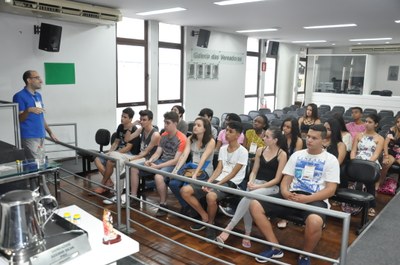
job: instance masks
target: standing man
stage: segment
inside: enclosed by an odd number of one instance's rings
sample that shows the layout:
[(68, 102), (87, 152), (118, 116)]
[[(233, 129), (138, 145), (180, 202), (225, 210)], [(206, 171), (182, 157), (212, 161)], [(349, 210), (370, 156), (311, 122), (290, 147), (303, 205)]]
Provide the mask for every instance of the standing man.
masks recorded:
[(40, 157), (38, 153), (39, 147), (44, 148), (44, 139), (46, 135), (46, 131), (53, 140), (57, 141), (57, 139), (49, 127), (45, 120), (44, 115), (45, 110), (41, 95), (37, 90), (41, 89), (42, 85), (42, 80), (37, 71), (29, 70), (23, 74), (23, 80), (25, 84), (24, 88), (13, 96), (13, 102), (18, 103), (19, 109), (19, 116), (22, 146), (25, 151), (25, 155), (27, 159), (35, 159)]
[[(270, 196), (274, 196), (273, 197), (324, 208), (329, 208), (328, 198), (334, 195), (336, 190), (337, 185), (340, 181), (339, 172), (340, 172), (338, 160), (323, 148), (323, 141), (326, 137), (326, 128), (321, 124), (310, 126), (306, 140), (307, 148), (293, 153), (282, 172), (284, 176), (280, 186), (281, 192)], [(280, 244), (274, 232), (272, 225), (268, 217), (275, 217), (286, 218), (287, 215), (295, 215), (301, 217), (305, 220), (303, 251), (312, 252), (317, 245), (322, 235), (322, 230), (326, 217), (320, 214), (283, 206), (264, 201), (253, 200), (250, 205), (250, 212), (254, 221), (266, 239), (271, 243)], [(279, 258), (283, 257), (283, 251), (276, 247), (272, 247), (259, 254), (265, 258), (255, 258), (257, 262), (264, 263), (268, 261), (266, 258)], [(310, 265), (310, 257), (301, 255), (298, 260), (298, 265)]]

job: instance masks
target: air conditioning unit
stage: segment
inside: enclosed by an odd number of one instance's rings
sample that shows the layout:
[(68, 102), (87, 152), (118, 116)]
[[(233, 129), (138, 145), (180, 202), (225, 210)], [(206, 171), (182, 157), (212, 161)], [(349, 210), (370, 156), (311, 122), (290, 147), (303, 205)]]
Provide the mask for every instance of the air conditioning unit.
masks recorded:
[(96, 24), (100, 25), (105, 24), (113, 24), (122, 20), (122, 15), (119, 10), (106, 7), (98, 6), (76, 2), (63, 0), (0, 0), (0, 11), (19, 15), (23, 15), (63, 20), (74, 22), (83, 23)]
[(400, 44), (388, 44), (386, 45), (364, 45), (352, 46), (350, 49), (351, 52), (354, 53), (373, 54), (371, 53), (396, 53), (400, 52)]

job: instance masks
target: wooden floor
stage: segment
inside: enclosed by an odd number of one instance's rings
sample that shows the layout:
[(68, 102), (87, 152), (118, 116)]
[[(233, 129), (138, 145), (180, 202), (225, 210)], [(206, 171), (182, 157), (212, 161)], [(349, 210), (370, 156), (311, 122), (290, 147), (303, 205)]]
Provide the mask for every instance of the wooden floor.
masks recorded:
[[(140, 252), (133, 256), (146, 264), (222, 264), (210, 258), (208, 258), (170, 242), (136, 225), (131, 225), (136, 231), (129, 235), (134, 239), (140, 243)], [(213, 256), (235, 264), (255, 264), (254, 258), (231, 250), (218, 248), (217, 246), (186, 234), (175, 229), (160, 224), (156, 218), (148, 218), (135, 213), (131, 212), (131, 219), (145, 226), (162, 234), (175, 241), (186, 245)], [(341, 221), (329, 218), (323, 233), (322, 238), (314, 252), (334, 258), (339, 257), (341, 234)], [(303, 237), (303, 227), (290, 223), (285, 230), (276, 229), (276, 233), (282, 244), (292, 247), (301, 249)], [(102, 210), (84, 202), (75, 197), (63, 192), (59, 201), (61, 207), (75, 204), (97, 217), (101, 218)], [(78, 189), (70, 184), (62, 182), (61, 187), (71, 192), (76, 196), (96, 203), (102, 206), (102, 199), (94, 196), (88, 196), (87, 192)], [(171, 214), (160, 219), (189, 231), (190, 221), (179, 218)], [(356, 236), (355, 231), (360, 221), (359, 216), (352, 216), (351, 223), (349, 241), (349, 245), (355, 240)], [(155, 215), (155, 208), (143, 203), (136, 203), (134, 208), (147, 213), (153, 216)], [(377, 197), (377, 205), (376, 209), (378, 214), (384, 206), (392, 197), (379, 194)], [(296, 264), (297, 254), (285, 251), (285, 255), (280, 261), (290, 264)], [(241, 245), (241, 238), (235, 236), (231, 236), (226, 243), (241, 249), (246, 250)], [(168, 199), (168, 204), (171, 210), (179, 210), (178, 202), (171, 193)], [(219, 214), (216, 219), (216, 226), (225, 227), (229, 220), (226, 216)], [(157, 204), (158, 198), (157, 193), (153, 191), (146, 192), (146, 200)], [(259, 253), (265, 249), (265, 245), (253, 242), (253, 246), (249, 251), (253, 253)], [(68, 177), (68, 180), (80, 186), (88, 186), (81, 180), (74, 177)], [(258, 229), (254, 225), (252, 235), (261, 238)], [(331, 264), (317, 259), (313, 259), (311, 264)], [(89, 179), (96, 180), (100, 180), (99, 174), (92, 174)], [(234, 231), (243, 232), (243, 225), (241, 222)], [(115, 211), (115, 206), (111, 205), (106, 207)], [(204, 235), (204, 230), (197, 234)], [(339, 210), (339, 207), (333, 207), (333, 209)], [(123, 216), (123, 223), (126, 217)], [(53, 192), (53, 187), (49, 187)]]

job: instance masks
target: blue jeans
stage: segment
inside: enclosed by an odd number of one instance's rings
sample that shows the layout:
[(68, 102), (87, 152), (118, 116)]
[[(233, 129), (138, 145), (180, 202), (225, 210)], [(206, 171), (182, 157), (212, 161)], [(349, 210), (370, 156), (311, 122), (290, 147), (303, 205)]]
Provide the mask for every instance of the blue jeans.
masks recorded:
[[(169, 179), (169, 177), (167, 181), (165, 177), (165, 179), (167, 184), (172, 192), (178, 200), (182, 207), (186, 207), (189, 205), (188, 204), (182, 197), (180, 193), (180, 188), (181, 190), (182, 186), (188, 185), (188, 183), (175, 179)], [(204, 170), (203, 172), (199, 177), (198, 175), (197, 180), (206, 181), (207, 181), (209, 177), (207, 173)]]

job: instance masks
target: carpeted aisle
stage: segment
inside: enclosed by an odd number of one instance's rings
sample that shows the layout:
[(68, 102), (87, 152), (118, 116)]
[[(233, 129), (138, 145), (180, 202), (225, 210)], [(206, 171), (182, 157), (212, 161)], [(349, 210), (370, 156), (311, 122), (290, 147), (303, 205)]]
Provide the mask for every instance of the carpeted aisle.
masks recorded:
[(353, 265), (393, 265), (400, 264), (400, 193), (397, 193), (395, 196), (369, 226), (353, 243), (349, 248), (346, 264)]

